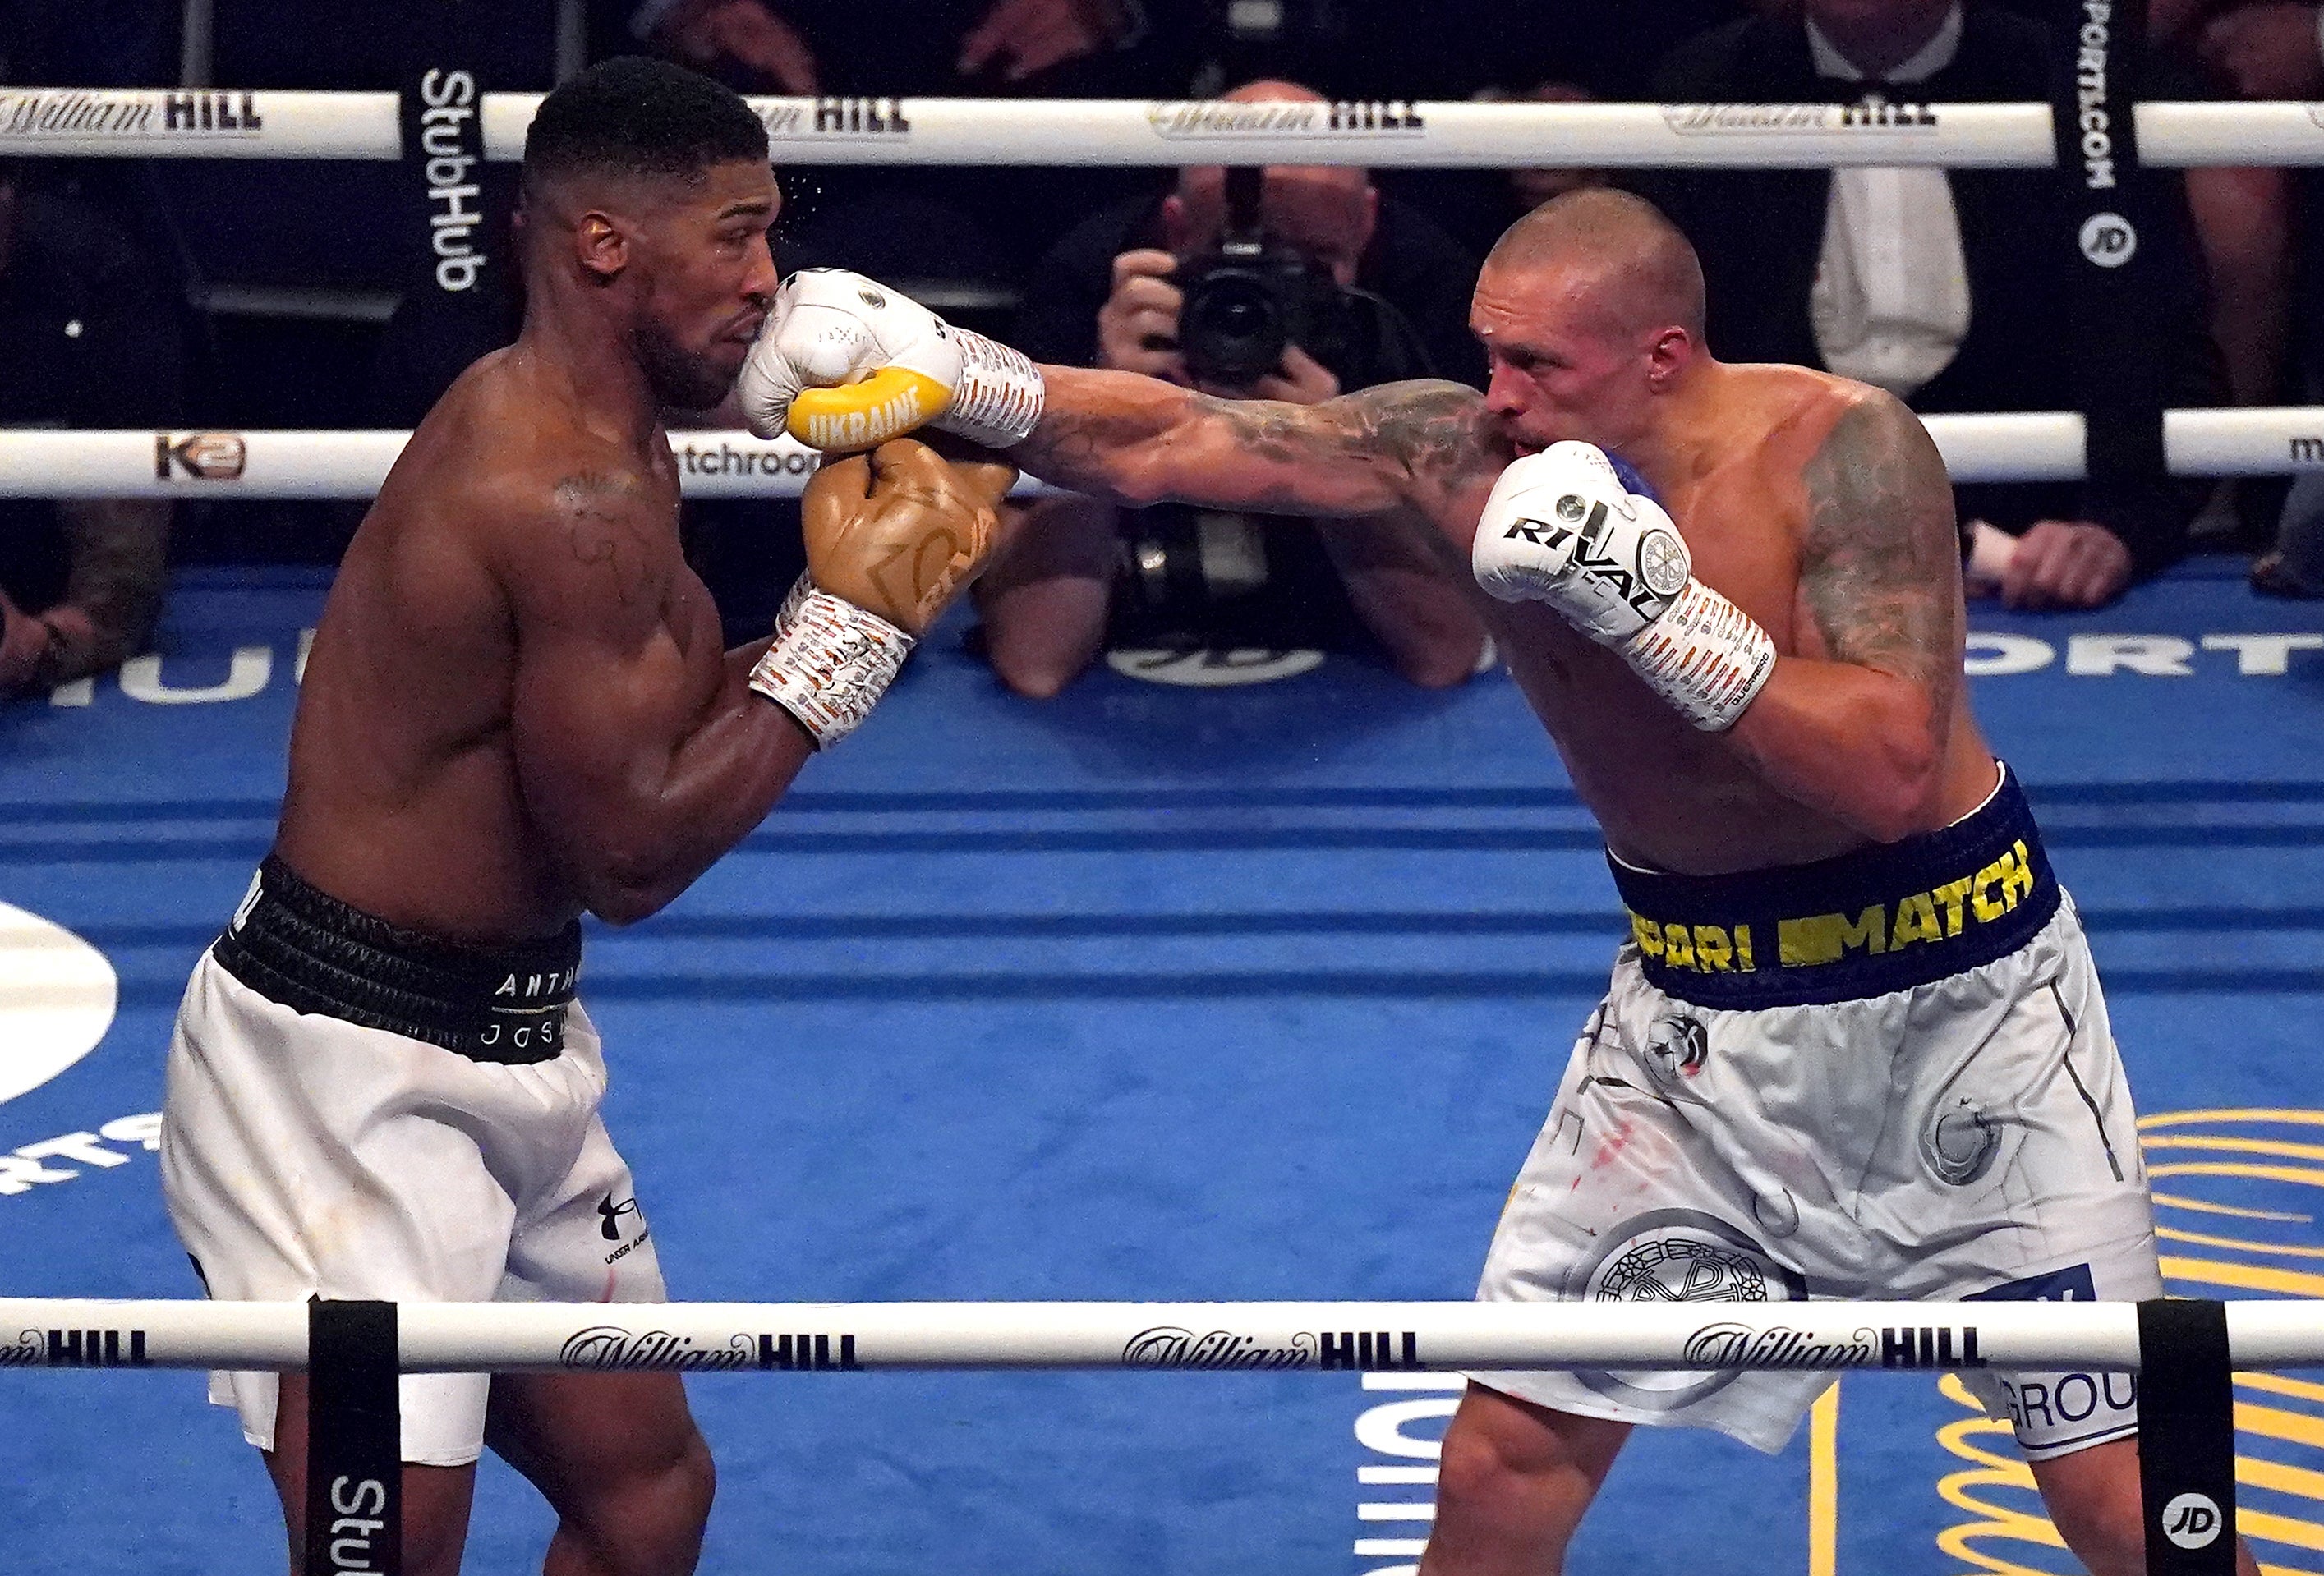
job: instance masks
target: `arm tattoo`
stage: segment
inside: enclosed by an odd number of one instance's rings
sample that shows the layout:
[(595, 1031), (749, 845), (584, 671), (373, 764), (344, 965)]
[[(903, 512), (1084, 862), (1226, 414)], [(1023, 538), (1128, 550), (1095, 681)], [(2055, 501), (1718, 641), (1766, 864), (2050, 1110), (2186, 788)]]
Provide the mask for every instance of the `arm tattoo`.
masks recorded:
[(659, 605), (660, 589), (668, 580), (668, 551), (641, 513), (646, 502), (643, 488), (635, 478), (585, 472), (561, 479), (553, 489), (556, 502), (567, 525), (570, 549), (575, 561), (582, 566), (604, 569), (619, 604), (626, 608), (642, 601)]
[(1059, 484), (1101, 491), (1143, 473), (1159, 474), (1162, 493), (1273, 512), (1308, 512), (1339, 501), (1368, 481), (1403, 498), (1454, 492), (1481, 477), (1489, 480), (1511, 457), (1473, 390), (1451, 382), (1416, 382), (1385, 385), (1312, 406), (1222, 399), (1149, 386), (1106, 384), (1091, 398), (1053, 402), (1033, 435), (1011, 452), (1025, 468)]
[(1169, 428), (1167, 408), (1149, 399), (1135, 404), (1126, 401), (1100, 404), (1092, 400), (1077, 410), (1053, 401), (1029, 436), (1010, 448), (1006, 456), (1028, 472), (1063, 487), (1103, 490), (1116, 473), (1115, 462), (1160, 438)]
[(1882, 396), (1858, 404), (1842, 416), (1803, 474), (1811, 511), (1802, 561), (1801, 596), (1833, 659), (1892, 674), (1946, 695), (1959, 685), (1965, 636), (1951, 490), (1941, 456), (1918, 420), (1899, 401)]
[(1467, 386), (1447, 382), (1416, 382), (1383, 385), (1331, 403), (1346, 407), (1343, 416), (1360, 449), (1389, 461), (1414, 484), (1440, 492), (1452, 492), (1496, 476), (1513, 458), (1513, 450), (1494, 428), (1480, 395)]

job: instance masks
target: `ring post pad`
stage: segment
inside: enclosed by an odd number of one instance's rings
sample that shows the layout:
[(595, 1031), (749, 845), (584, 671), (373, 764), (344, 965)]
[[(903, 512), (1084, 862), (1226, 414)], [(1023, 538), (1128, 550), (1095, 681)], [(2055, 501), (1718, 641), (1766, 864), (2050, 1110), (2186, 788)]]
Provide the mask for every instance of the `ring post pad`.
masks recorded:
[(2153, 1299), (2138, 1304), (2141, 1366), (2138, 1381), (2140, 1465), (2146, 1571), (2150, 1576), (2234, 1576), (2236, 1567), (2235, 1452), (2232, 1382), (2225, 1306), (2216, 1300)]
[(305, 1562), (309, 1576), (401, 1573), (398, 1309), (392, 1302), (330, 1300), (310, 1297)]

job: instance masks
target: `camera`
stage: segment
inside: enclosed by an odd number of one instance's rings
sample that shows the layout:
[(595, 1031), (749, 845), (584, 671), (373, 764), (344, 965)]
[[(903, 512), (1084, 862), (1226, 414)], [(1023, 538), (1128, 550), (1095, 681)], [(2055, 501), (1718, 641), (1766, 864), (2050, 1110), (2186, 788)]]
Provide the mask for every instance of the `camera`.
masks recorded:
[(1212, 250), (1183, 260), (1173, 278), (1183, 292), (1177, 341), (1190, 374), (1199, 382), (1222, 387), (1247, 387), (1278, 370), (1286, 346), (1296, 343), (1312, 351), (1320, 340), (1336, 337), (1342, 292), (1328, 271), (1310, 262), (1302, 253), (1265, 236), (1259, 217), (1260, 171), (1239, 167), (1227, 173), (1227, 217), (1219, 242)]

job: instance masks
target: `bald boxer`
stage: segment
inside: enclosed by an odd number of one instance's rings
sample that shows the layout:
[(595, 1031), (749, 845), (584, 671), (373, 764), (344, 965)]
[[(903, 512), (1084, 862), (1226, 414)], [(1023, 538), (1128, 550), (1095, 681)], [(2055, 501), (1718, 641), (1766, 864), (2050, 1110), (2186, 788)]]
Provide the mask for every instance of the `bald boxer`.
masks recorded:
[[(1479, 1292), (1486, 1299), (2153, 1298), (2162, 1288), (2133, 1108), (2085, 940), (2016, 781), (1990, 754), (1967, 705), (1959, 544), (1943, 463), (1917, 419), (1879, 390), (1794, 366), (1721, 364), (1704, 351), (1702, 272), (1688, 242), (1646, 202), (1608, 189), (1558, 197), (1509, 229), (1478, 279), (1471, 321), (1492, 366), (1487, 394), (1441, 382), (1393, 384), (1314, 405), (1225, 401), (1127, 374), (1042, 366), (1010, 457), (1051, 482), (1104, 496), (1392, 520), (1471, 594), (1600, 825), (1632, 926), (1494, 1237)], [(1448, 1431), (1425, 1576), (1551, 1571), (1632, 1427), (1709, 1425), (1766, 1451), (1782, 1447), (1831, 1374), (1769, 1370), (1742, 1374), (1493, 1373), (1476, 1377)], [(2143, 1571), (2135, 1387), (2126, 1375), (1975, 1372), (1963, 1376), (2014, 1429), (2061, 1533), (2099, 1576)], [(836, 281), (807, 276), (789, 285), (740, 386), (753, 421), (816, 432), (911, 374), (937, 411), (953, 397), (925, 314), (858, 310)]]
[[(655, 913), (760, 821), (811, 756), (860, 723), (918, 634), (988, 553), (1006, 465), (953, 465), (910, 440), (822, 470), (803, 504), (809, 567), (770, 640), (725, 652), (710, 597), (679, 554), (678, 477), (658, 410), (715, 405), (734, 380), (777, 285), (766, 235), (777, 201), (762, 125), (737, 96), (675, 66), (616, 60), (559, 87), (531, 122), (522, 169), (526, 317), (517, 343), (473, 364), (418, 428), (348, 549), (318, 626), (294, 723), (287, 790), (273, 850), (185, 992), (169, 1060), (161, 1160), (171, 1216), (212, 1295), (228, 1299), (660, 1301), (664, 1284), (634, 1184), (597, 1114), (607, 1078), (598, 1037), (574, 997), (583, 912), (623, 925)], [(671, 1576), (694, 1570), (712, 1494), (712, 1466), (676, 1373), (410, 1376), (401, 1382), (404, 1571), (445, 1576), (459, 1568), (478, 1453), (487, 1442), (541, 1489), (560, 1518), (543, 1568), (555, 1576)], [(281, 1493), (294, 1571), (304, 1568), (305, 1377), (217, 1374), (212, 1398), (235, 1406)]]

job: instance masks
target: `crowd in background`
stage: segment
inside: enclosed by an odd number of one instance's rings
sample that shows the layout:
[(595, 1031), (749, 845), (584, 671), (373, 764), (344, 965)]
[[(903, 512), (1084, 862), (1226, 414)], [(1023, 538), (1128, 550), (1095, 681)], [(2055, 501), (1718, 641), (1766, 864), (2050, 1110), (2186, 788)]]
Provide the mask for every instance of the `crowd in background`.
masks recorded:
[[(1725, 359), (1797, 361), (1884, 386), (1924, 412), (2072, 408), (2058, 329), (2073, 278), (2043, 215), (2057, 180), (2051, 171), (1273, 171), (1236, 206), (1219, 171), (959, 169), (784, 168), (778, 264), (856, 267), (1049, 360), (1124, 367), (1231, 394), (1308, 401), (1401, 377), (1483, 378), (1464, 317), (1479, 262), (1504, 225), (1556, 191), (1611, 180), (1651, 197), (1696, 241), (1709, 277), (1709, 348)], [(657, 51), (755, 94), (1706, 102), (2017, 101), (2049, 98), (2070, 0), (591, 0), (582, 57)], [(408, 198), (392, 165), (23, 161), (0, 172), (0, 425), (174, 428), (410, 426), (471, 358), (507, 341), (521, 312), (504, 266), (451, 313), (384, 233)], [(979, 639), (1002, 680), (1022, 696), (1052, 696), (1108, 647), (1201, 644), (1353, 650), (1428, 687), (1461, 682), (1489, 652), (1463, 602), (1385, 532), (1316, 531), (1300, 522), (1050, 500), (981, 587)], [(2162, 224), (2150, 235), (2170, 405), (2309, 403), (2324, 372), (2324, 206), (2309, 172), (2261, 168), (2144, 172)], [(2324, 484), (1964, 485), (1973, 589), (2020, 607), (2095, 607), (2198, 546), (2254, 554), (2254, 585), (2274, 595), (2324, 595)], [(228, 88), (394, 88), (422, 58), (473, 65), (492, 90), (545, 89), (560, 60), (552, 0), (451, 8), (337, 0), (217, 2), (210, 79)], [(54, 685), (118, 661), (148, 637), (158, 604), (170, 505), (0, 503), (0, 694)], [(2324, 98), (2319, 5), (2307, 0), (2150, 0), (2148, 97)], [(168, 86), (180, 72), (178, 0), (0, 0), (0, 82), (63, 86)], [(795, 534), (769, 527), (775, 504), (688, 505), (688, 539), (738, 638), (757, 632), (798, 564)], [(1222, 235), (1248, 220), (1272, 247), (1294, 332), (1250, 365), (1198, 330)], [(175, 558), (334, 558), (360, 508), (244, 503), (177, 522)], [(486, 182), (490, 225), (506, 226), (506, 167)]]

